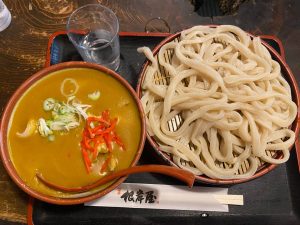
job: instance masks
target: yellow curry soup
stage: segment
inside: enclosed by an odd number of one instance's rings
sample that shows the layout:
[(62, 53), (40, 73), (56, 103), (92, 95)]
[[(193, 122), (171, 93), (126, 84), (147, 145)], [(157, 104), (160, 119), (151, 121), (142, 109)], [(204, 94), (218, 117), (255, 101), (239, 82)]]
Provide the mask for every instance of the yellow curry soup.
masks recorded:
[[(141, 123), (137, 106), (134, 99), (124, 86), (114, 78), (99, 71), (86, 68), (72, 68), (55, 72), (40, 80), (24, 93), (24, 94), (18, 102), (11, 117), (8, 134), (8, 143), (10, 155), (18, 174), (25, 183), (32, 188), (42, 193), (58, 197), (64, 196), (63, 193), (53, 190), (42, 184), (35, 176), (37, 172), (42, 174), (47, 180), (58, 185), (68, 187), (75, 187), (87, 185), (99, 179), (104, 174), (99, 171), (94, 171), (87, 173), (82, 155), (80, 143), (82, 139), (82, 133), (86, 122), (82, 120), (79, 126), (64, 132), (55, 132), (55, 140), (53, 141), (43, 137), (37, 131), (29, 137), (22, 138), (17, 135), (18, 132), (22, 132), (29, 120), (35, 120), (41, 117), (49, 118), (49, 113), (43, 109), (43, 102), (50, 97), (61, 102), (67, 102), (67, 98), (61, 93), (60, 86), (65, 79), (72, 79), (76, 81), (78, 85), (78, 89), (76, 93), (76, 99), (83, 103), (91, 106), (88, 110), (89, 114), (99, 116), (103, 111), (108, 110), (112, 118), (117, 118), (118, 121), (115, 130), (122, 140), (125, 146), (125, 150), (114, 144), (112, 154), (118, 163), (115, 170), (119, 170), (129, 167), (138, 149), (141, 135)], [(100, 91), (100, 96), (97, 100), (91, 99), (89, 95), (95, 91)]]

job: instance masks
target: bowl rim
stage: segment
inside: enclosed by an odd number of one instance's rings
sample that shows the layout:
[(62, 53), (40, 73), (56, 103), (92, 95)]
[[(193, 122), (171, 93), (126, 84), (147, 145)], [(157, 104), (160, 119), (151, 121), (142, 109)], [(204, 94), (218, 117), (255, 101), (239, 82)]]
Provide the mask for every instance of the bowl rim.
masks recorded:
[(38, 81), (54, 72), (66, 69), (75, 68), (86, 68), (100, 71), (111, 76), (124, 86), (132, 96), (138, 108), (141, 125), (141, 134), (138, 148), (130, 166), (136, 165), (142, 153), (144, 146), (146, 136), (145, 125), (145, 115), (140, 101), (131, 85), (120, 75), (113, 71), (103, 66), (97, 64), (85, 62), (78, 62), (72, 61), (70, 62), (66, 62), (43, 68), (43, 69), (32, 75), (20, 85), (12, 95), (6, 105), (2, 114), (0, 124), (0, 153), (3, 164), (10, 177), (18, 187), (31, 196), (45, 202), (60, 205), (70, 205), (79, 204), (94, 200), (105, 195), (113, 190), (122, 183), (124, 182), (127, 177), (122, 177), (118, 179), (106, 188), (91, 194), (87, 196), (75, 198), (61, 198), (48, 195), (41, 193), (26, 185), (24, 181), (19, 176), (11, 160), (7, 140), (7, 134), (9, 122), (13, 111), (17, 103), (27, 89)]
[[(294, 75), (284, 59), (278, 52), (263, 40), (261, 40), (262, 44), (268, 49), (270, 53), (281, 66), (281, 72), (287, 80), (291, 88), (293, 101), (294, 101), (299, 109), (300, 103), (300, 94), (298, 85)], [(249, 178), (243, 179), (216, 179), (210, 178), (205, 175), (195, 175), (196, 179), (194, 180), (208, 184), (221, 185), (228, 185), (232, 184), (243, 183), (257, 178), (266, 174), (277, 167), (278, 165), (274, 164), (270, 164), (266, 163), (262, 168)], [(160, 150), (158, 145), (154, 139), (146, 131), (146, 135), (147, 139), (153, 148), (156, 153), (166, 164), (177, 167), (179, 168), (171, 159), (167, 157), (165, 153)], [(139, 78), (136, 89), (136, 93), (141, 100), (142, 94), (142, 89), (141, 85), (145, 78), (145, 71), (150, 61), (146, 58), (144, 63), (141, 69), (139, 74)], [(176, 38), (180, 37), (182, 31), (181, 31), (174, 34), (172, 34), (163, 40), (152, 50), (152, 54), (155, 55), (157, 54), (162, 46)], [(300, 122), (300, 114), (298, 110), (297, 116), (292, 124), (292, 130), (295, 132), (296, 140), (299, 134)], [(208, 24), (210, 25), (201, 25), (203, 26), (216, 27), (221, 25)], [(252, 38), (257, 36), (245, 31)]]

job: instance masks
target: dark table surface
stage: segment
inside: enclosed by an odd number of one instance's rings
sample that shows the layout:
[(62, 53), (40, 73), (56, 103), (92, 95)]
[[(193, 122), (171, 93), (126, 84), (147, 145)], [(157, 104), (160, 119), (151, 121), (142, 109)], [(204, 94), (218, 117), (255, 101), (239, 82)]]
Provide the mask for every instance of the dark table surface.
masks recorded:
[[(194, 0), (149, 0), (145, 1), (137, 0), (84, 1), (76, 0), (4, 0), (12, 14), (12, 21), (10, 26), (4, 31), (0, 33), (0, 115), (9, 98), (19, 85), (31, 75), (44, 67), (47, 44), (50, 35), (57, 30), (64, 30), (67, 18), (73, 10), (84, 4), (99, 2), (111, 8), (117, 15), (120, 21), (120, 31), (135, 31), (140, 32), (145, 30), (145, 26), (150, 19), (161, 17), (168, 23), (167, 27), (164, 22), (148, 26), (149, 31), (156, 31), (161, 32), (168, 31), (168, 25), (172, 33), (199, 24), (233, 24), (255, 34), (266, 34), (275, 35), (281, 39), (286, 53), (286, 60), (298, 80), (300, 72), (299, 62), (300, 48), (299, 42), (300, 38), (300, 0), (270, 0), (260, 1), (250, 0), (240, 6), (239, 10), (234, 15), (202, 17), (201, 7), (195, 11), (195, 7), (191, 2), (198, 2)], [(26, 207), (28, 198), (10, 179), (0, 162), (0, 224), (26, 224)]]

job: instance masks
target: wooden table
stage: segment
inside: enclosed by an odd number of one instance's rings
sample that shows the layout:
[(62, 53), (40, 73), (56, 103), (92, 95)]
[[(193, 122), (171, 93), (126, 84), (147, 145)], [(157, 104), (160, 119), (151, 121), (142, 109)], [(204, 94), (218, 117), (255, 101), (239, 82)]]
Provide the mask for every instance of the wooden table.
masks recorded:
[[(299, 64), (300, 46), (299, 42), (300, 38), (300, 0), (282, 0), (250, 1), (242, 5), (236, 15), (217, 17), (201, 17), (194, 11), (194, 7), (189, 0), (178, 1), (174, 0), (150, 0), (146, 1), (138, 0), (113, 0), (109, 1), (98, 1), (112, 9), (117, 15), (120, 21), (120, 31), (144, 31), (146, 22), (153, 18), (160, 17), (167, 21), (172, 33), (197, 24), (233, 24), (255, 34), (269, 34), (278, 36), (283, 42), (286, 53), (286, 59), (295, 75), (299, 80), (300, 69)], [(12, 14), (12, 23), (6, 30), (0, 33), (0, 104), (1, 114), (9, 98), (16, 89), (24, 80), (44, 66), (46, 49), (49, 36), (57, 30), (64, 30), (67, 18), (74, 9), (84, 4), (97, 1), (63, 0), (4, 0)], [(26, 208), (28, 196), (24, 193), (13, 183), (0, 162), (0, 224), (26, 224)], [(162, 27), (156, 31), (165, 31), (166, 27)]]

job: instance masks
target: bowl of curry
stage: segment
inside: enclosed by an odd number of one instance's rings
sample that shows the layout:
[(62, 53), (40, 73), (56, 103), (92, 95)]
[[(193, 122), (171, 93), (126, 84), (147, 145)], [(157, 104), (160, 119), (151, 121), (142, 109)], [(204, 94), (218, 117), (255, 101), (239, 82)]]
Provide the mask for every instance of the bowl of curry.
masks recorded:
[(54, 189), (41, 182), (40, 177), (55, 185), (67, 188), (73, 188), (86, 186), (112, 173), (134, 166), (138, 161), (142, 152), (145, 140), (145, 125), (142, 107), (133, 89), (122, 77), (113, 71), (99, 65), (83, 62), (68, 62), (46, 68), (38, 72), (25, 81), (16, 91), (10, 99), (2, 115), (0, 135), (1, 158), (8, 173), (14, 182), (23, 190), (30, 195), (45, 202), (57, 204), (78, 204), (96, 199), (111, 191), (124, 181), (126, 177), (119, 178), (85, 192), (75, 193), (69, 193)]

